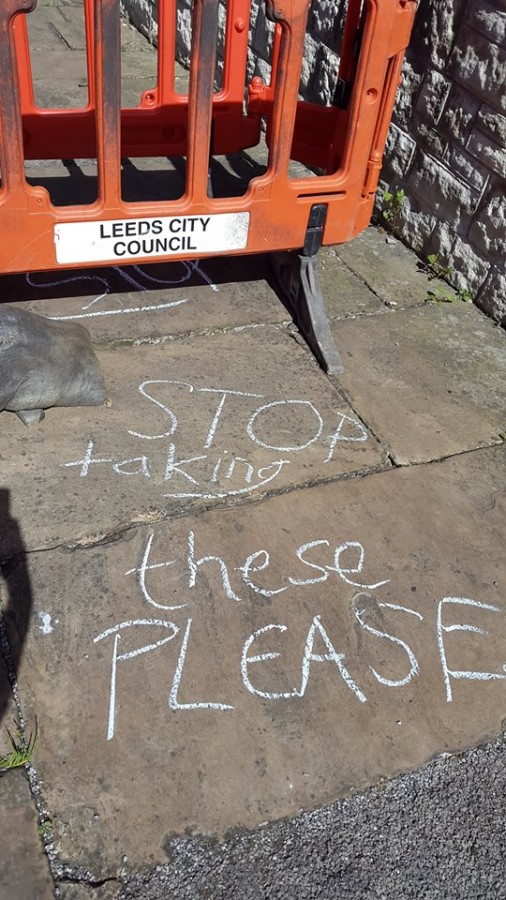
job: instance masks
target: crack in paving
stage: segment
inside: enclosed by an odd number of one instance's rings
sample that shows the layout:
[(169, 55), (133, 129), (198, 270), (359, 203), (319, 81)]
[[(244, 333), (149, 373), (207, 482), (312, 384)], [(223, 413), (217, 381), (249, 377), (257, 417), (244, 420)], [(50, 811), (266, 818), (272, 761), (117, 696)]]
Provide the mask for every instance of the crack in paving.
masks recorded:
[(411, 461), (407, 463), (398, 462), (390, 451), (383, 447), (387, 464), (286, 486), (253, 496), (219, 500), (172, 510), (160, 508), (148, 510), (129, 520), (102, 532), (84, 535), (72, 541), (62, 542), (27, 549), (23, 554), (15, 553), (2, 559), (3, 564), (15, 559), (19, 556), (29, 556), (61, 550), (69, 552), (79, 549), (89, 549), (107, 545), (122, 540), (125, 535), (135, 529), (197, 516), (204, 515), (209, 512), (224, 512), (235, 509), (241, 509), (249, 505), (262, 504), (278, 497), (288, 495), (300, 490), (304, 491), (338, 483), (366, 478), (406, 469), (437, 465), (453, 458), (470, 455), (478, 451), (503, 447), (505, 442), (499, 437), (490, 443), (427, 460)]
[(228, 326), (219, 326), (201, 329), (196, 329), (156, 336), (148, 335), (134, 339), (121, 339), (105, 342), (93, 341), (95, 348), (102, 351), (127, 349), (146, 345), (157, 346), (169, 343), (178, 343), (198, 338), (218, 336), (257, 330), (263, 328), (281, 331), (288, 330), (291, 323), (288, 319), (282, 322), (266, 322)]
[(341, 474), (275, 489), (255, 496), (235, 498), (231, 501), (219, 500), (172, 510), (158, 509), (141, 513), (129, 521), (102, 532), (82, 536), (74, 541), (51, 544), (43, 547), (32, 547), (21, 554), (17, 553), (3, 559), (5, 563), (22, 555), (28, 556), (57, 550), (72, 551), (76, 549), (86, 549), (108, 544), (122, 539), (125, 534), (134, 529), (160, 523), (174, 521), (215, 511), (222, 512), (255, 504), (263, 503), (271, 499), (314, 487), (320, 487), (340, 482), (364, 478), (373, 475), (393, 471), (389, 464)]

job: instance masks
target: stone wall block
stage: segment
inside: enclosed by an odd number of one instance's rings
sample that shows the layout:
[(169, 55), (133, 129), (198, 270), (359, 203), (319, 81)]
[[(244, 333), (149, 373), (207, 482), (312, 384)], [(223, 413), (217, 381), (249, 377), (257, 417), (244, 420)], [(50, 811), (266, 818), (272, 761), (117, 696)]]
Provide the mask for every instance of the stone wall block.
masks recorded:
[(269, 83), (271, 74), (271, 67), (269, 63), (262, 59), (255, 57), (255, 65), (253, 75), (261, 77), (263, 82), (267, 85)]
[(451, 145), (448, 149), (445, 155), (444, 160), (450, 170), (456, 173), (466, 181), (470, 186), (476, 190), (481, 197), (488, 183), (490, 176), (490, 171), (487, 167), (480, 165), (474, 157), (456, 145)]
[(506, 50), (502, 49), (489, 41), (486, 37), (466, 26), (460, 29), (459, 40), (452, 53), (450, 68), (450, 74), (460, 83), (498, 110), (506, 112), (506, 91), (497, 87), (506, 84)]
[(426, 258), (431, 235), (438, 222), (434, 212), (411, 196), (406, 196), (401, 208), (397, 225), (399, 237), (423, 257)]
[(436, 125), (439, 122), (448, 96), (451, 88), (451, 81), (446, 78), (437, 71), (433, 70), (428, 72), (424, 80), (416, 102), (415, 110), (421, 117), (429, 120)]
[(273, 38), (275, 27), (274, 23), (269, 21), (266, 17), (265, 12), (265, 7), (262, 3), (259, 8), (253, 33), (252, 46), (253, 51), (266, 61), (271, 61)]
[(411, 136), (392, 123), (388, 135), (385, 150), (385, 155), (389, 162), (391, 168), (395, 175), (402, 176), (406, 174), (412, 161), (416, 148), (416, 142)]
[(413, 113), (413, 108), (419, 87), (422, 83), (424, 76), (424, 69), (419, 62), (412, 55), (408, 55), (404, 62), (401, 78), (401, 84), (398, 90), (396, 98), (393, 116), (393, 120), (400, 128), (407, 128), (412, 117)]
[(334, 94), (337, 80), (339, 64), (339, 59), (337, 55), (324, 45), (320, 45), (317, 51), (313, 71), (307, 83), (307, 99), (314, 102), (320, 102), (329, 103)]
[(439, 122), (439, 130), (451, 139), (463, 143), (468, 136), (481, 105), (480, 101), (464, 89), (454, 84), (448, 96), (444, 112)]
[(417, 137), (417, 145), (428, 153), (440, 159), (446, 154), (448, 146), (448, 141), (444, 135), (442, 135), (438, 129), (432, 127), (424, 122), (419, 122), (416, 126), (412, 126), (412, 133)]
[(497, 261), (503, 252), (506, 233), (506, 197), (503, 190), (499, 189), (493, 192), (487, 199), (486, 203), (469, 229), (469, 236), (476, 248), (493, 261)]
[(463, 213), (472, 213), (479, 201), (479, 196), (468, 184), (454, 174), (436, 158), (422, 151), (418, 151), (408, 181), (409, 186), (422, 201), (430, 206), (439, 217), (446, 219), (456, 226), (461, 222)]
[(304, 97), (308, 97), (308, 88), (315, 69), (318, 47), (317, 42), (308, 34), (306, 34), (302, 64), (300, 83), (301, 93), (303, 93)]
[(250, 11), (250, 34), (252, 34), (254, 30), (256, 22), (260, 7), (264, 5), (264, 0), (260, 1), (261, 0), (251, 0)]
[(486, 133), (493, 137), (502, 146), (506, 146), (506, 116), (502, 116), (486, 104), (483, 104), (479, 111), (477, 119), (477, 124), (482, 132)]
[(504, 178), (506, 171), (506, 149), (495, 143), (477, 129), (474, 129), (470, 136), (466, 146), (468, 151), (500, 176)]
[(460, 238), (452, 228), (446, 222), (439, 222), (432, 235), (429, 242), (430, 252), (438, 255), (440, 265), (444, 267), (449, 266), (452, 270), (449, 280), (458, 290), (469, 290), (472, 296), (476, 295), (481, 288), (490, 269), (489, 261), (484, 260), (474, 251), (469, 242)]
[(485, 312), (498, 321), (506, 325), (506, 277), (496, 269), (491, 269), (490, 274), (478, 295), (476, 299), (477, 305)]
[(506, 9), (499, 9), (497, 3), (492, 3), (487, 0), (472, 0), (468, 7), (466, 18), (467, 22), (491, 40), (499, 44), (506, 44)]
[(337, 46), (340, 42), (339, 38), (342, 33), (342, 28), (346, 6), (345, 0), (312, 0), (309, 18), (309, 26), (308, 30), (315, 39), (323, 42), (331, 49), (337, 50)]
[[(226, 35), (226, 7), (221, 2), (218, 8), (218, 30), (217, 53), (217, 61), (219, 65), (223, 62), (225, 43)], [(222, 71), (223, 66), (220, 66), (220, 71)]]
[(417, 13), (411, 41), (411, 46), (414, 53), (426, 62), (426, 67), (430, 69), (429, 62), (434, 67), (441, 70), (445, 67), (453, 46), (460, 11), (466, 0), (421, 0)]
[(179, 61), (186, 65), (189, 65), (191, 48), (192, 20), (191, 8), (182, 5), (178, 7), (176, 14), (176, 26), (177, 30), (176, 47)]
[(147, 37), (150, 42), (155, 43), (157, 35), (157, 26), (154, 0), (121, 0), (121, 9), (128, 17), (134, 26), (143, 34)]

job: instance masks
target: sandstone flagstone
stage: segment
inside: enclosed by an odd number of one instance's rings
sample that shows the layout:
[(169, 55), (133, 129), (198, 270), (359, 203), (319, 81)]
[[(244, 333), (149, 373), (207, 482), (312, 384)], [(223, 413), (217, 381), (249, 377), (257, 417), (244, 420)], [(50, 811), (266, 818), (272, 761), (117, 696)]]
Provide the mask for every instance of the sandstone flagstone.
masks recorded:
[(48, 865), (37, 830), (37, 819), (26, 776), (20, 769), (0, 776), (0, 827), (1, 841), (0, 864), (0, 896), (5, 900), (51, 900), (54, 896), (53, 884)]
[[(17, 519), (29, 549), (86, 540), (92, 535), (105, 534), (183, 508), (258, 498), (269, 492), (389, 465), (383, 450), (304, 348), (298, 347), (289, 335), (268, 327), (156, 345), (149, 344), (98, 353), (112, 407), (49, 410), (43, 423), (28, 430), (13, 414), (3, 413), (0, 437), (0, 483), (10, 485), (12, 516)], [(2, 528), (3, 553), (8, 553), (9, 528)]]
[(457, 751), (499, 732), (506, 713), (504, 570), (505, 448), (496, 447), (443, 461), (289, 493), (239, 508), (204, 512), (133, 530), (99, 546), (28, 555), (35, 606), (18, 682), (25, 709), (38, 711), (40, 734), (35, 759), (60, 858), (103, 874), (164, 861), (167, 837), (188, 829), (218, 836), (235, 827), (250, 827), (310, 808), (424, 762), (437, 753)]
[[(47, 316), (79, 322), (87, 328), (95, 342), (131, 341), (149, 338), (153, 340), (172, 335), (215, 328), (228, 328), (272, 322), (290, 321), (290, 316), (269, 285), (270, 273), (264, 256), (246, 258), (177, 262), (162, 264), (121, 266), (101, 268), (7, 276), (3, 280), (3, 298), (7, 302), (23, 302), (23, 307)], [(62, 166), (58, 169), (30, 169), (30, 176), (49, 186), (61, 196), (66, 196), (71, 179), (68, 171)], [(95, 188), (92, 183), (93, 170), (85, 166), (76, 184), (80, 194), (77, 202), (91, 202)], [(147, 176), (135, 161), (129, 171), (129, 183), (140, 181), (145, 186)], [(174, 177), (177, 173), (154, 173), (162, 190), (165, 177)]]
[(506, 347), (503, 333), (474, 307), (463, 303), (453, 304), (428, 304), (421, 308), (394, 312), (357, 321), (346, 321), (332, 326), (341, 348), (344, 370), (339, 382), (347, 391), (353, 405), (364, 421), (388, 448), (397, 464), (406, 465), (470, 450), (499, 441), (506, 430)]
[(413, 264), (413, 254), (400, 242), (376, 227), (369, 227), (349, 243), (337, 246), (334, 251), (341, 260), (379, 297), (385, 302), (397, 304), (399, 308), (410, 307), (424, 301), (428, 291), (433, 285), (421, 268), (417, 271)]

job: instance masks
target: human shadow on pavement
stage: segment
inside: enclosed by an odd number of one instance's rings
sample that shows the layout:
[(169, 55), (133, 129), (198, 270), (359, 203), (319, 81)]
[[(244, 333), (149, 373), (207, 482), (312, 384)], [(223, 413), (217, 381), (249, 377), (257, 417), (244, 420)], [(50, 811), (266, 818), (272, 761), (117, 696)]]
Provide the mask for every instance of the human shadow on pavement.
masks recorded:
[[(32, 603), (32, 592), (26, 557), (26, 550), (18, 521), (12, 517), (10, 507), (10, 491), (0, 486), (0, 657), (5, 661), (5, 667), (11, 678), (16, 678), (29, 625)], [(7, 680), (0, 678), (0, 723), (2, 722), (12, 696), (11, 688)]]

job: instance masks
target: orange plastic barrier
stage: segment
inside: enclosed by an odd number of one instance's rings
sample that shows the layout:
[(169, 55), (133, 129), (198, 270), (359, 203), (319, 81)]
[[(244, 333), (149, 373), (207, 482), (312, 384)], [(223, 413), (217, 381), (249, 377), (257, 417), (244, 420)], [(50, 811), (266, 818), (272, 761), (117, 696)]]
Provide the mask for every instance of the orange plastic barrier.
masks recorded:
[[(326, 107), (297, 101), (309, 0), (266, 0), (267, 16), (276, 23), (271, 84), (265, 85), (255, 77), (244, 94), (250, 0), (228, 0), (224, 71), (221, 91), (213, 93), (218, 25), (218, 0), (195, 0), (189, 94), (179, 94), (174, 91), (175, 0), (159, 0), (158, 84), (144, 93), (139, 107), (120, 109), (120, 0), (84, 0), (86, 29), (89, 102), (83, 109), (40, 109), (34, 103), (26, 14), (36, 5), (28, 0), (2, 0), (0, 7), (0, 273), (31, 270), (171, 258), (191, 258), (220, 253), (248, 253), (303, 248), (313, 205), (324, 205), (326, 216), (321, 239), (324, 244), (346, 242), (368, 224), (403, 56), (409, 37), (416, 5), (415, 0), (350, 0), (342, 41), (338, 93), (334, 105)], [(31, 159), (97, 158), (98, 198), (93, 204), (55, 207), (44, 187), (28, 185), (23, 161)], [(186, 187), (182, 197), (173, 201), (128, 203), (121, 196), (121, 157), (155, 156), (186, 157)], [(209, 197), (208, 172), (210, 155), (234, 153), (259, 143), (262, 119), (266, 121), (269, 158), (266, 173), (252, 179), (244, 197)], [(291, 158), (324, 172), (317, 177), (290, 178), (287, 171)]]
[[(209, 255), (301, 250), (304, 259), (313, 257), (321, 244), (345, 243), (369, 224), (383, 152), (402, 64), (416, 9), (416, 0), (348, 0), (345, 23), (336, 39), (341, 57), (334, 103), (325, 106), (297, 100), (310, 0), (265, 0), (267, 18), (274, 23), (271, 76), (269, 85), (256, 76), (246, 85), (250, 0), (227, 0), (224, 61), (221, 89), (214, 91), (220, 0), (194, 0), (189, 90), (186, 95), (175, 91), (176, 0), (158, 0), (158, 67), (156, 87), (144, 91), (140, 104), (133, 108), (121, 108), (120, 0), (84, 0), (88, 93), (88, 105), (74, 109), (44, 109), (35, 105), (27, 22), (36, 0), (1, 0), (0, 11), (0, 273), (203, 257)], [(96, 160), (97, 195), (93, 203), (56, 206), (45, 188), (27, 183), (25, 160)], [(179, 199), (126, 201), (122, 193), (122, 158), (177, 157), (184, 162), (184, 189)], [(211, 157), (236, 153), (259, 144), (264, 130), (269, 159), (261, 174), (252, 177), (242, 196), (214, 196), (209, 171)], [(296, 177), (288, 170), (295, 160), (312, 170), (306, 177)], [(306, 272), (307, 290), (312, 291), (313, 276)]]

